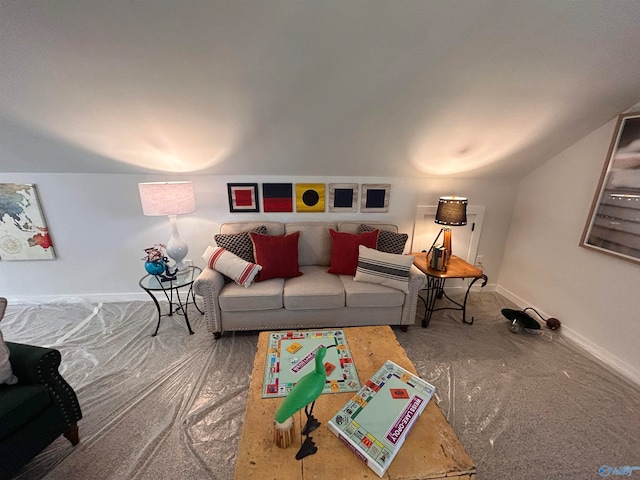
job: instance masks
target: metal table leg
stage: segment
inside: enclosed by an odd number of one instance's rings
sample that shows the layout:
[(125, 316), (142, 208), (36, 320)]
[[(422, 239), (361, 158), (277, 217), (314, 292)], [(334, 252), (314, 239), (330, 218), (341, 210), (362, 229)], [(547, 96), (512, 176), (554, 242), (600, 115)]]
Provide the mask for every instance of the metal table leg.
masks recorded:
[[(433, 312), (443, 310), (462, 310), (462, 323), (469, 324), (473, 324), (473, 316), (470, 321), (466, 321), (466, 307), (468, 296), (473, 285), (479, 280), (483, 280), (481, 287), (485, 286), (488, 280), (487, 276), (483, 274), (479, 277), (474, 278), (468, 287), (462, 304), (448, 297), (444, 290), (445, 278), (427, 276), (427, 297), (426, 299), (419, 295), (419, 297), (425, 305), (425, 315), (422, 324), (423, 328), (427, 328), (430, 322)], [(434, 308), (437, 299), (441, 299), (444, 297), (458, 307), (448, 307)]]
[(194, 289), (193, 288), (193, 284), (191, 284), (189, 290), (187, 298), (188, 300), (189, 296), (191, 296), (192, 302), (193, 304), (200, 314), (204, 314), (204, 311), (200, 309), (196, 302), (195, 293)]
[[(194, 306), (195, 304), (195, 294), (193, 293), (192, 284), (187, 295), (186, 303), (183, 304), (178, 288), (172, 288), (162, 289), (166, 299), (169, 303), (169, 308), (168, 313), (163, 315), (161, 312), (161, 306), (157, 299), (153, 294), (151, 290), (143, 289), (147, 292), (154, 302), (158, 313), (158, 321), (152, 337), (156, 336), (158, 332), (162, 316), (173, 316), (173, 314), (181, 312), (184, 316), (187, 327), (190, 334), (194, 334), (189, 321), (187, 311), (190, 295), (193, 299)], [(177, 303), (173, 300), (173, 294), (174, 289), (176, 292)], [(161, 278), (157, 277), (158, 282), (161, 282)]]
[(176, 289), (176, 296), (178, 301), (178, 305), (175, 310), (176, 314), (180, 309), (184, 316), (189, 333), (193, 335), (194, 333), (190, 325), (187, 312), (187, 309), (189, 301), (189, 293), (193, 290), (190, 288), (186, 298), (186, 302), (184, 305), (180, 297), (179, 289)]
[(430, 322), (434, 309), (435, 303), (438, 298), (441, 298), (444, 292), (444, 287), (445, 279), (443, 278), (432, 277), (428, 276), (427, 278), (426, 299), (419, 295), (419, 297), (423, 302), (425, 306), (425, 315), (422, 322), (423, 328), (427, 328)]
[(158, 315), (158, 319), (156, 327), (154, 333), (152, 334), (152, 338), (156, 336), (159, 328), (162, 315), (161, 313), (161, 309), (160, 305), (158, 301), (151, 291), (145, 289), (145, 290), (149, 295), (152, 299), (156, 307)]
[(467, 299), (472, 286), (476, 283), (475, 282), (481, 279), (484, 281), (481, 285), (481, 288), (487, 284), (488, 278), (484, 273), (482, 276), (474, 278), (474, 279), (469, 285), (466, 292), (464, 299), (464, 303), (462, 308), (463, 312), (463, 323), (473, 324), (474, 319), (472, 315), (470, 323), (466, 321), (466, 309)]

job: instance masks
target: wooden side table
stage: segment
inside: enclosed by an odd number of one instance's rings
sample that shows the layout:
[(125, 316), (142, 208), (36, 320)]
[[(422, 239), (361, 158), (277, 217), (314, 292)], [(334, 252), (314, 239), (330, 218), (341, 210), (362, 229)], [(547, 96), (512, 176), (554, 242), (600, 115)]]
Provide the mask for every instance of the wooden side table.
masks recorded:
[[(470, 264), (464, 260), (454, 255), (451, 256), (446, 271), (435, 270), (429, 267), (426, 253), (411, 253), (409, 254), (415, 256), (414, 265), (427, 275), (427, 295), (426, 299), (421, 296), (418, 297), (425, 303), (425, 315), (421, 324), (425, 329), (429, 324), (434, 311), (445, 310), (450, 309), (463, 311), (462, 316), (463, 323), (473, 324), (473, 316), (470, 321), (466, 321), (466, 305), (468, 296), (471, 288), (477, 280), (482, 280), (481, 288), (485, 286), (488, 280), (482, 270)], [(444, 285), (447, 278), (473, 278), (467, 289), (463, 303), (459, 303), (447, 296), (444, 290)], [(436, 299), (441, 299), (444, 295), (450, 302), (456, 305), (456, 307), (448, 307), (434, 308)]]

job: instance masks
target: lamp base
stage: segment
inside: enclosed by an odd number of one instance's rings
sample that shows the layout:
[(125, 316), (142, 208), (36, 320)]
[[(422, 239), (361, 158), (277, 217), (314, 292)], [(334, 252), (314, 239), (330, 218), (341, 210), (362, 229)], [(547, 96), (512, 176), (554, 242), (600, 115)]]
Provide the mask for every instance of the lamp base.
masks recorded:
[(184, 262), (176, 262), (174, 266), (172, 268), (179, 274), (184, 273), (188, 271), (190, 265)]
[(177, 229), (176, 215), (170, 215), (169, 218), (172, 229), (172, 234), (167, 244), (166, 250), (168, 257), (172, 259), (175, 263), (172, 267), (172, 269), (177, 269), (177, 273), (182, 273), (188, 270), (189, 266), (183, 261), (188, 252), (188, 246), (184, 240), (180, 236)]
[(452, 235), (451, 228), (447, 227), (443, 227), (443, 247), (446, 251), (446, 256), (445, 267), (449, 262), (450, 258), (452, 254), (452, 249), (451, 244), (452, 240)]
[[(445, 271), (451, 255), (451, 229), (448, 227), (442, 227), (428, 252), (427, 255), (428, 264), (432, 269), (440, 271)], [(436, 255), (440, 252), (440, 247), (436, 248), (436, 244), (442, 233), (443, 235), (443, 241), (442, 248), (445, 251), (443, 256)]]

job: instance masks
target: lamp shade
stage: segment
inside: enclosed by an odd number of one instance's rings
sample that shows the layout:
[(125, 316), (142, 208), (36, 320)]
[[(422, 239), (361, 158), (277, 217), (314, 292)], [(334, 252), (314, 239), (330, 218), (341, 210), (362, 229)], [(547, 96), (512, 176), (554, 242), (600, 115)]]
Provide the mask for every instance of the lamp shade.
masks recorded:
[(144, 215), (149, 216), (177, 215), (191, 213), (195, 211), (195, 200), (192, 182), (148, 182), (148, 183), (138, 183), (141, 202)]
[(443, 225), (462, 226), (467, 224), (467, 219), (466, 212), (468, 199), (463, 197), (449, 196), (447, 197), (440, 197), (435, 219), (435, 223)]

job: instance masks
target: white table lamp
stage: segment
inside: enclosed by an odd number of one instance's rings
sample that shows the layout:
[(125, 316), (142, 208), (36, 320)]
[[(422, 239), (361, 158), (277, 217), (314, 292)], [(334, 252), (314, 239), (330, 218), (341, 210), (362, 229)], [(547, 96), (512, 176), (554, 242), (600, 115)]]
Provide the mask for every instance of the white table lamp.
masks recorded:
[(167, 254), (175, 263), (175, 267), (181, 273), (189, 267), (183, 261), (188, 252), (188, 246), (178, 233), (176, 215), (191, 213), (195, 211), (195, 200), (192, 182), (183, 182), (151, 182), (138, 184), (143, 213), (147, 216), (160, 216), (167, 215), (171, 224), (172, 234), (167, 244)]

